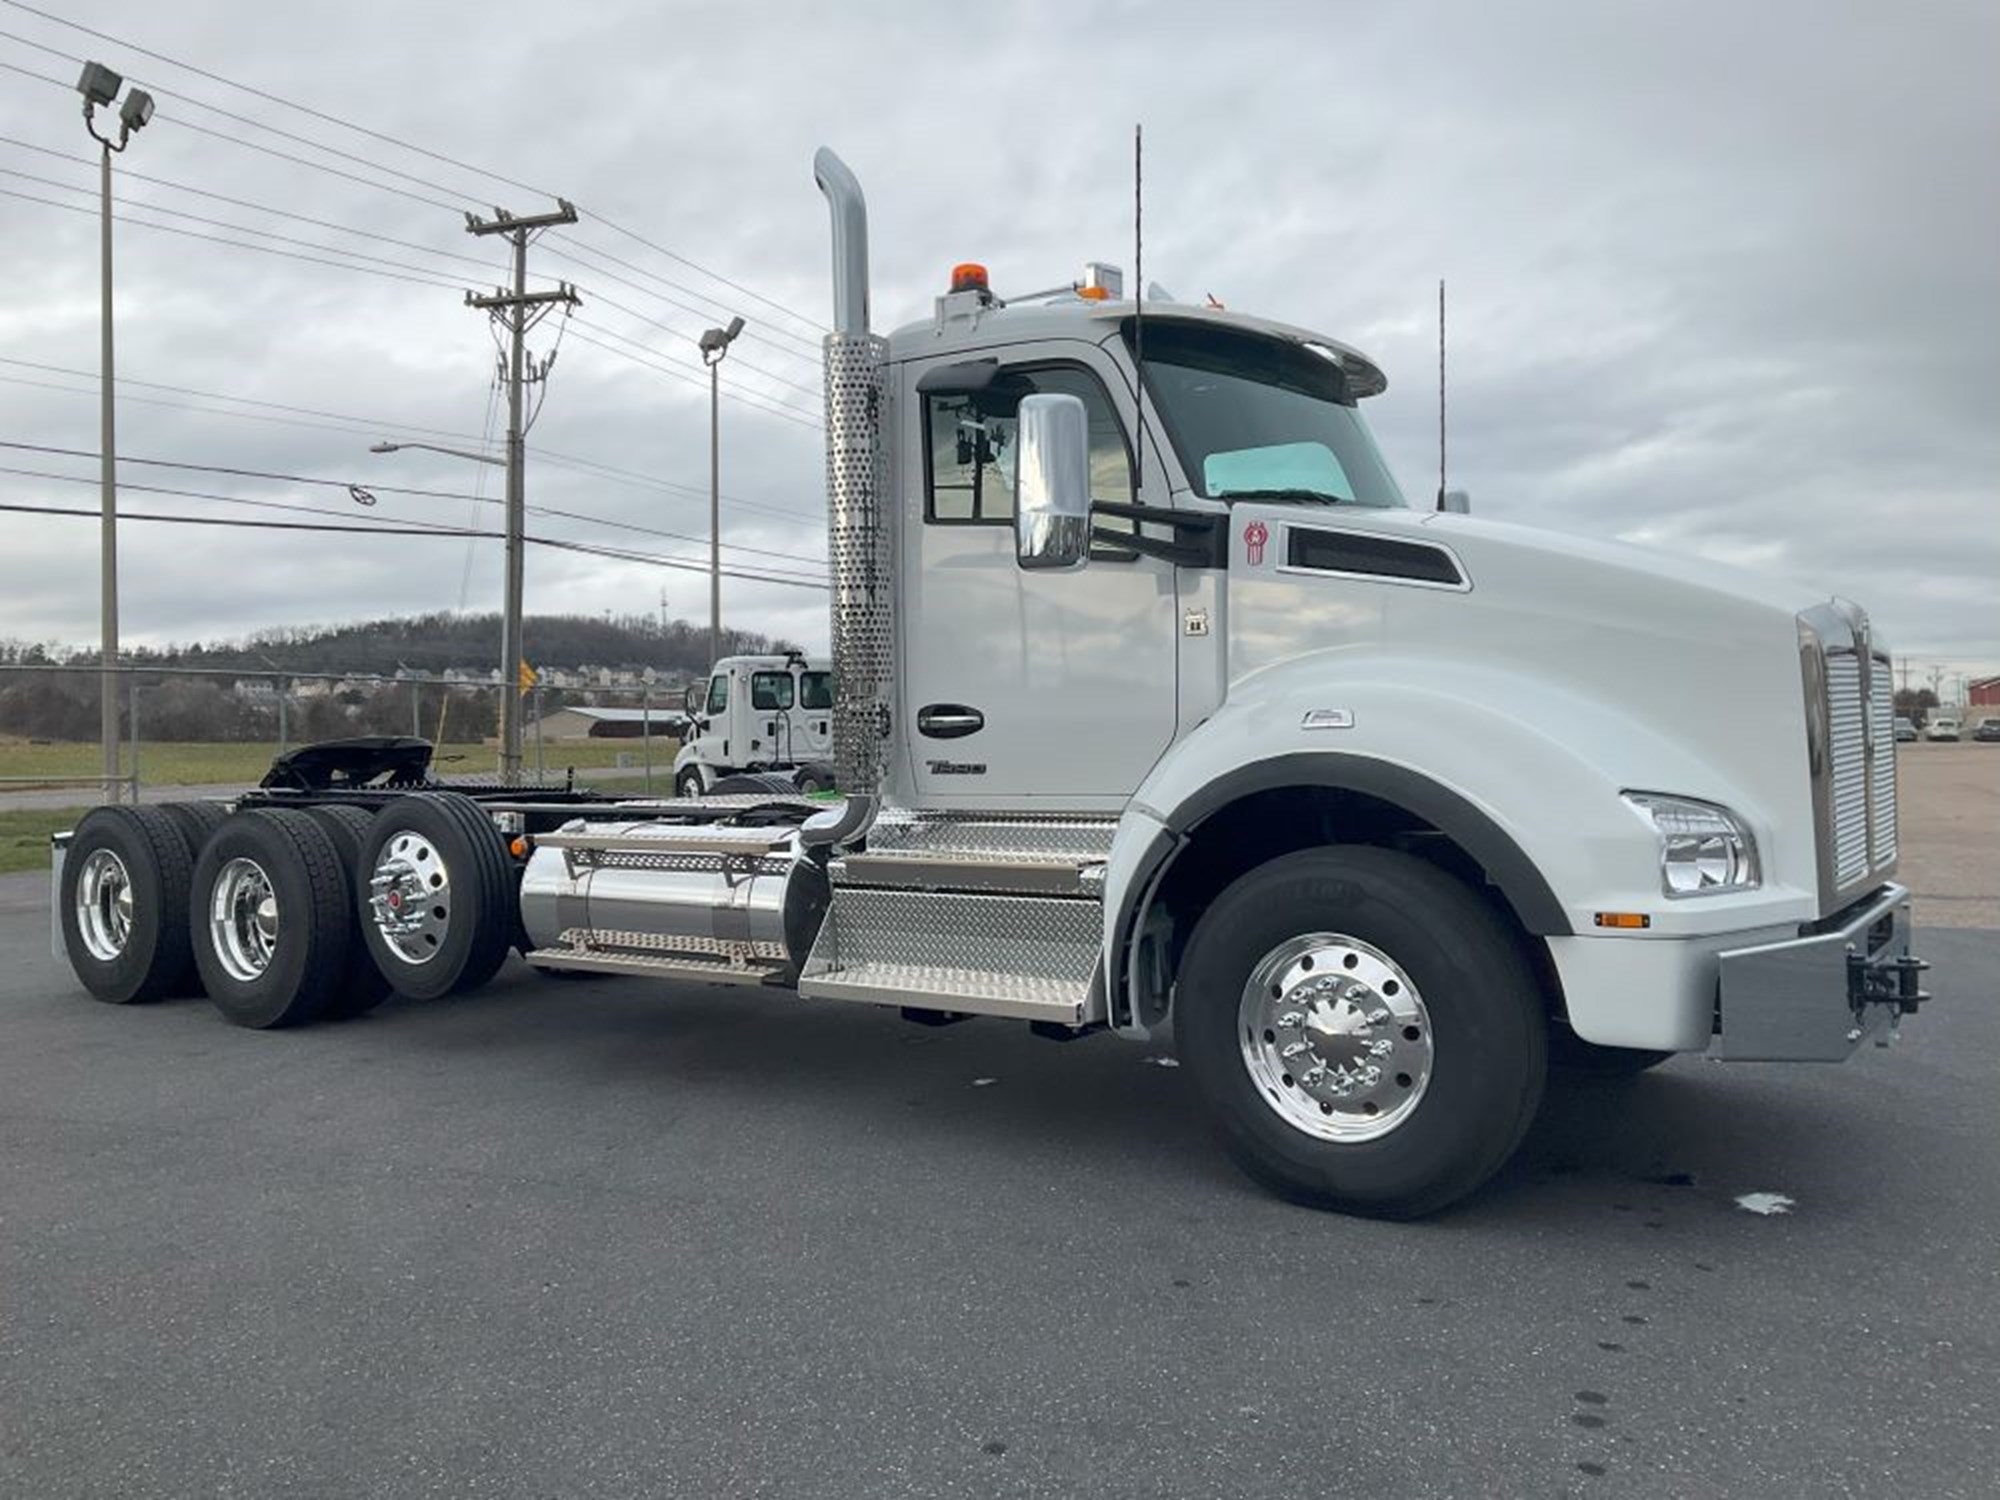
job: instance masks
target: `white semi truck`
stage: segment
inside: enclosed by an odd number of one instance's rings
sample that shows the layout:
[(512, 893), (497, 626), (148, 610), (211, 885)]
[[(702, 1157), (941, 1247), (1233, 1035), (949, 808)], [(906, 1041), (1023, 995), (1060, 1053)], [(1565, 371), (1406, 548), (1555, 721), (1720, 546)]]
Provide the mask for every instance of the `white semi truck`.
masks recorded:
[(1055, 1039), (1100, 1031), (1174, 1051), (1231, 1156), (1280, 1194), (1360, 1213), (1421, 1215), (1470, 1191), (1515, 1150), (1555, 1063), (1629, 1073), (1671, 1055), (1832, 1061), (1889, 1034), (1926, 998), (1899, 884), (1890, 656), (1859, 608), (1718, 566), (1407, 505), (1360, 416), (1384, 374), (1355, 349), (1301, 326), (1123, 296), (1106, 270), (1059, 294), (1003, 302), (977, 267), (960, 267), (930, 316), (882, 338), (871, 330), (864, 197), (846, 165), (824, 150), (814, 164), (833, 217), (835, 331), (825, 341), (834, 754), (842, 798), (828, 803), (779, 792), (619, 803), (564, 790), (436, 788), (420, 742), (362, 742), (297, 751), (234, 808), (102, 809), (57, 843), (60, 946), (99, 999), (144, 1000), (197, 977), (231, 1020), (266, 1027), (363, 1009), (390, 988), (421, 998), (485, 982), (513, 944), (538, 968), (794, 989), (802, 999), (895, 1005), (917, 1020), (1012, 1017)]
[(730, 656), (716, 661), (707, 680), (689, 686), (686, 702), (689, 730), (674, 763), (673, 787), (681, 797), (697, 797), (722, 789), (733, 776), (782, 775), (788, 785), (808, 794), (834, 788), (831, 730), (834, 688), (829, 662), (795, 653)]

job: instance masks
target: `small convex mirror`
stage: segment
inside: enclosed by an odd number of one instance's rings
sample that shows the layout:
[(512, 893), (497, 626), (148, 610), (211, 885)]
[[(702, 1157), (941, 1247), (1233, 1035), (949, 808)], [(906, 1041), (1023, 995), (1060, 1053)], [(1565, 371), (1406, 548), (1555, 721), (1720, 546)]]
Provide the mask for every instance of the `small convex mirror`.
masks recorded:
[(1076, 395), (1032, 394), (1020, 399), (1016, 432), (1014, 477), (1017, 560), (1023, 569), (1075, 569), (1088, 561), (1090, 538), (1089, 451), (1088, 419), (1084, 404)]

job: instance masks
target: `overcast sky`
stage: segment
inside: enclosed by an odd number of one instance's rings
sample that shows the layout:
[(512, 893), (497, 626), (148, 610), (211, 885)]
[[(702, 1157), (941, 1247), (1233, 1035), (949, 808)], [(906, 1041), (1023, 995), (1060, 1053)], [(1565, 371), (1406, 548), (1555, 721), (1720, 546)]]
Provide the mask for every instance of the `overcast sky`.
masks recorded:
[[(468, 237), (457, 207), (538, 212), (559, 192), (585, 215), (570, 239), (539, 244), (531, 264), (583, 289), (531, 441), (530, 504), (705, 537), (706, 397), (691, 340), (730, 311), (750, 321), (725, 373), (725, 535), (732, 567), (810, 573), (823, 550), (813, 325), (829, 316), (825, 211), (809, 175), (813, 147), (833, 144), (857, 170), (871, 201), (877, 325), (923, 316), (954, 261), (986, 261), (1002, 294), (1059, 283), (1089, 258), (1131, 262), (1131, 125), (1146, 123), (1148, 280), (1324, 330), (1370, 351), (1392, 382), (1368, 410), (1409, 493), (1436, 487), (1435, 282), (1450, 280), (1452, 476), (1485, 515), (1686, 550), (1784, 573), (1862, 602), (1915, 669), (1992, 670), (2000, 661), (2000, 89), (2000, 9), (1987, 0), (1907, 4), (995, 4), (541, 4), (36, 1), (116, 42), (0, 4), (0, 63), (0, 90), (3, 189), (93, 211), (81, 214), (0, 195), (10, 265), (0, 295), (0, 440), (95, 452), (98, 312), (94, 160), (69, 83), (89, 55), (155, 90), (160, 112), (118, 167), (409, 243), (386, 244), (127, 176), (121, 182), (117, 311), (121, 454), (498, 497), (499, 470), (422, 452), (370, 456), (378, 437), (476, 444), (488, 425), (493, 345), (460, 291), (498, 276), (498, 242)], [(499, 543), (128, 524), (121, 532), (126, 637), (157, 644), (376, 614), (497, 606)], [(0, 635), (84, 643), (97, 635), (96, 523), (0, 512)], [(702, 575), (537, 548), (529, 556), (530, 611), (706, 612)], [(127, 464), (121, 479), (328, 510), (338, 522), (498, 523), (491, 503), (385, 494), (363, 509), (343, 489)], [(781, 583), (728, 581), (729, 622), (823, 643), (823, 595)], [(140, 218), (337, 259), (318, 245), (380, 257), (416, 283), (138, 228)], [(701, 547), (587, 520), (531, 516), (533, 533), (699, 558)], [(466, 163), (448, 166), (146, 55), (141, 47)], [(0, 501), (95, 508), (93, 484), (0, 473)], [(132, 512), (313, 518), (126, 490)], [(0, 464), (95, 480), (94, 459), (6, 449)], [(680, 377), (645, 368), (589, 341), (647, 349)], [(611, 466), (638, 479), (560, 467), (536, 450)], [(235, 143), (322, 161), (341, 177)], [(263, 124), (350, 154), (330, 157)]]

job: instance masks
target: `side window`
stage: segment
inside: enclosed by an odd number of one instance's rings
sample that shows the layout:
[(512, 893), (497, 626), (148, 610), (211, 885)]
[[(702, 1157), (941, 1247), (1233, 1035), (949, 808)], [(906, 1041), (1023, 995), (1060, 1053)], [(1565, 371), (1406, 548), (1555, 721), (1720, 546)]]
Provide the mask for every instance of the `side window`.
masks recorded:
[(718, 715), (726, 711), (728, 704), (728, 676), (719, 673), (711, 679), (707, 704), (707, 712), (711, 715)]
[(762, 671), (751, 674), (751, 705), (753, 710), (764, 711), (790, 710), (793, 702), (793, 678), (789, 672), (775, 671)]
[(829, 710), (833, 705), (833, 680), (831, 672), (809, 671), (801, 675), (799, 683), (799, 701), (802, 708), (809, 710)]
[[(1089, 418), (1092, 499), (1125, 503), (1132, 502), (1131, 460), (1122, 424), (1101, 383), (1090, 372), (1075, 366), (1031, 366), (1003, 371), (986, 391), (971, 395), (933, 395), (925, 398), (929, 472), (926, 519), (941, 524), (1005, 524), (1013, 518), (1013, 446), (1019, 401), (1028, 394), (1069, 394), (1082, 398)], [(1099, 523), (1127, 530), (1130, 523)]]

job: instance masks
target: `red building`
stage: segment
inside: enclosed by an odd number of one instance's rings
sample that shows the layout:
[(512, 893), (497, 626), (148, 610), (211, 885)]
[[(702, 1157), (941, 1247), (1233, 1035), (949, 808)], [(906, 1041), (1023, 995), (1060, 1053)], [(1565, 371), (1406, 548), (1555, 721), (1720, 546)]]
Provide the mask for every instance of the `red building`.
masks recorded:
[(1968, 707), (2000, 707), (2000, 676), (1972, 679), (1968, 686)]

